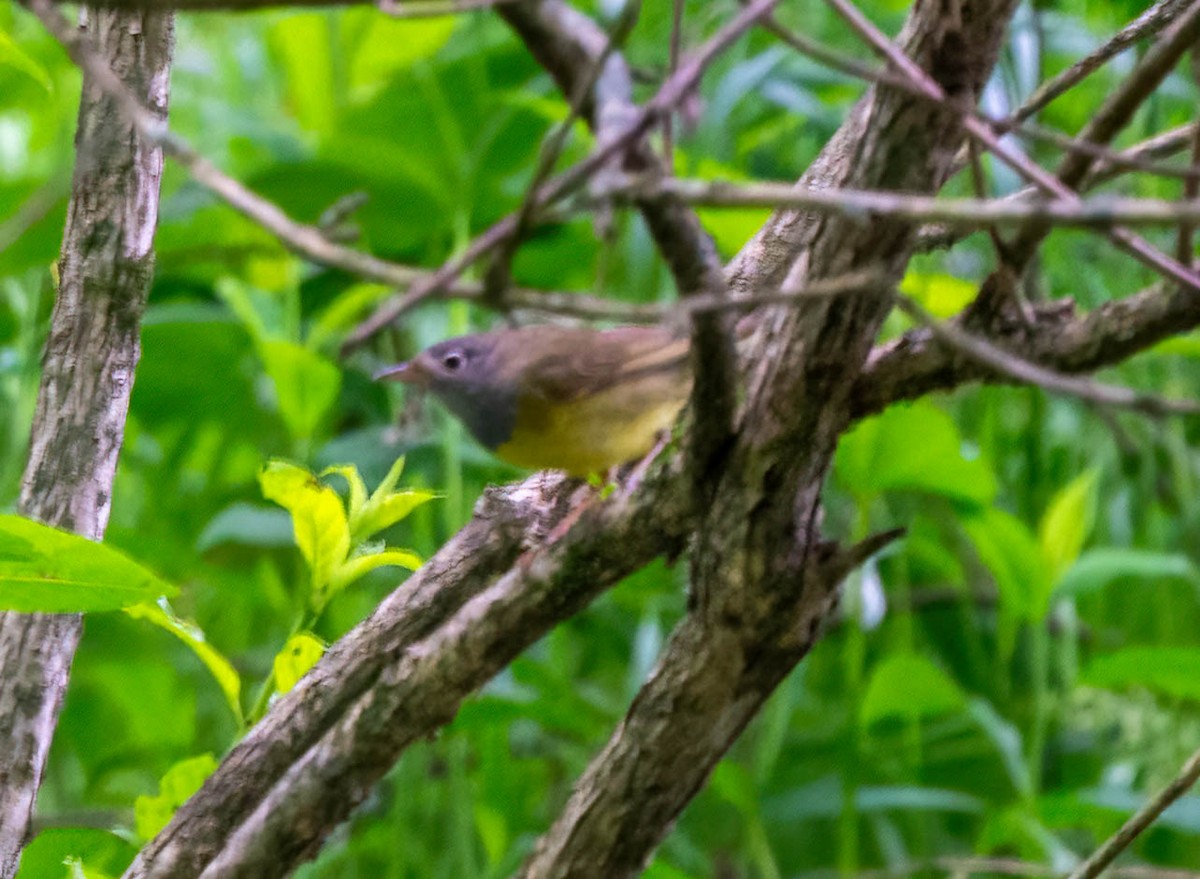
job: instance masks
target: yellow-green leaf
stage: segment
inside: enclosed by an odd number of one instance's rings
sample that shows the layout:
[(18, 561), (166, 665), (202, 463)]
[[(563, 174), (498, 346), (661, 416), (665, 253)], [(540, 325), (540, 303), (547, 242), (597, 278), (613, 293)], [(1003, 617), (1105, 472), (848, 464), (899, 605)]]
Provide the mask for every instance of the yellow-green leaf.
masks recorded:
[(318, 607), (334, 573), (345, 560), (350, 550), (350, 532), (345, 510), (338, 494), (306, 470), (283, 461), (271, 461), (261, 471), (259, 477), (264, 496), (286, 508), (292, 515), (295, 540), (310, 569), (314, 600)]
[(959, 312), (974, 299), (978, 291), (977, 284), (947, 274), (908, 272), (900, 283), (900, 290), (918, 302), (933, 316), (942, 319), (951, 317)]
[(241, 688), (240, 676), (229, 660), (207, 642), (204, 633), (198, 626), (175, 617), (156, 604), (146, 603), (127, 608), (125, 612), (135, 619), (146, 620), (170, 633), (186, 644), (208, 669), (221, 690), (239, 725), (244, 721), (240, 700)]
[(353, 525), (367, 502), (367, 490), (364, 482), (356, 467), (352, 465), (336, 465), (326, 468), (320, 476), (339, 475), (346, 481), (349, 489), (349, 519), (353, 533)]
[(275, 658), (273, 664), (274, 686), (278, 693), (286, 693), (312, 668), (325, 652), (326, 644), (310, 632), (301, 632), (290, 637)]
[(364, 508), (353, 527), (354, 540), (365, 540), (405, 518), (417, 507), (436, 497), (436, 493), (422, 490), (408, 490), (395, 493), (385, 498), (372, 498)]
[(389, 566), (403, 567), (411, 571), (420, 567), (422, 561), (417, 554), (407, 550), (389, 548), (372, 553), (359, 555), (346, 561), (336, 572), (331, 583), (330, 594), (336, 593), (371, 571), (380, 567)]

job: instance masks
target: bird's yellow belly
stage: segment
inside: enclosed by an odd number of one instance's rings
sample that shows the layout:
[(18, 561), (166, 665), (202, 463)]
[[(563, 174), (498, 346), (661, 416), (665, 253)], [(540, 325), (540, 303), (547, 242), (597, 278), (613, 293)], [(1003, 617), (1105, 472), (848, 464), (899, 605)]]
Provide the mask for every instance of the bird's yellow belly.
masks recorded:
[(628, 387), (593, 395), (568, 403), (549, 406), (539, 402), (523, 406), (511, 438), (494, 450), (498, 457), (517, 466), (533, 469), (562, 469), (575, 476), (587, 476), (642, 457), (649, 453), (659, 435), (672, 427), (687, 398), (688, 388), (652, 387), (635, 390)]

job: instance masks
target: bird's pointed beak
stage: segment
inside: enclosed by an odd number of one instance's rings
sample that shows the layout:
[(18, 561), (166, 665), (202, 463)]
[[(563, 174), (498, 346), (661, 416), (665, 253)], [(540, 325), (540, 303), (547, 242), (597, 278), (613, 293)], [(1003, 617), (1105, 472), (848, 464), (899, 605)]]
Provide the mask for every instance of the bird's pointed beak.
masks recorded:
[(423, 386), (427, 383), (427, 375), (415, 359), (381, 369), (373, 375), (373, 379), (377, 381), (387, 380)]

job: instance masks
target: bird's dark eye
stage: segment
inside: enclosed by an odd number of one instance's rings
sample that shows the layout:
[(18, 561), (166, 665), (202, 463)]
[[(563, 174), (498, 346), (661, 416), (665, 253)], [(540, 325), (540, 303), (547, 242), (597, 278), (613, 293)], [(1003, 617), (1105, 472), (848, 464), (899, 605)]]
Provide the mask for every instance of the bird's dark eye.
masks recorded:
[(442, 361), (444, 367), (451, 372), (457, 371), (463, 365), (465, 358), (460, 352), (455, 351), (445, 354)]

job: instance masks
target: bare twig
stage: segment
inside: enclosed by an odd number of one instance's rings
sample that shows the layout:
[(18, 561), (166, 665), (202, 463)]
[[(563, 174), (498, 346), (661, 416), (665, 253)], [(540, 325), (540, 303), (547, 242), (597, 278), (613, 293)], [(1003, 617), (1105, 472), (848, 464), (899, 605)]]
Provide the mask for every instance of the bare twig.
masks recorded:
[[(684, 13), (684, 0), (672, 0), (672, 19), (668, 50), (668, 75), (673, 75), (678, 67), (682, 43), (682, 32)], [(664, 167), (666, 173), (673, 174), (675, 169), (673, 113), (669, 113), (663, 121), (662, 130), (662, 143)]]
[(1200, 404), (1189, 401), (1170, 400), (1118, 386), (1108, 385), (1084, 378), (1058, 373), (1009, 352), (951, 322), (938, 321), (910, 297), (897, 295), (897, 304), (902, 311), (927, 328), (939, 339), (971, 358), (1009, 378), (1021, 383), (1032, 384), (1052, 392), (1065, 394), (1104, 406), (1130, 409), (1157, 417), (1169, 414), (1200, 415)]
[[(1194, 262), (1194, 223), (1181, 223), (1178, 232), (1176, 257), (1183, 265), (1192, 266)], [(1184, 199), (1194, 199), (1200, 196), (1200, 178), (1190, 177), (1184, 182)], [(1200, 163), (1200, 126), (1196, 126), (1192, 138), (1191, 159), (1193, 167)], [(1200, 43), (1192, 51), (1192, 69), (1194, 85), (1200, 86)]]
[(834, 214), (869, 221), (872, 217), (883, 216), (939, 223), (970, 229), (986, 228), (991, 225), (1023, 225), (1033, 220), (1066, 227), (1105, 228), (1118, 224), (1131, 225), (1168, 226), (1200, 221), (1200, 200), (1176, 201), (1103, 197), (1069, 202), (1003, 199), (941, 198), (892, 192), (833, 189), (797, 189), (794, 184), (778, 182), (738, 183), (687, 178), (649, 179), (609, 178), (575, 203), (586, 208), (601, 199), (638, 200), (672, 197), (689, 204), (733, 208), (759, 207), (804, 209), (824, 214)]
[(632, 0), (624, 8), (603, 49), (590, 63), (587, 71), (575, 84), (573, 91), (569, 96), (569, 112), (562, 122), (547, 135), (539, 152), (538, 161), (516, 214), (516, 230), (497, 247), (485, 275), (485, 301), (490, 305), (503, 305), (505, 292), (510, 284), (512, 260), (522, 240), (528, 232), (534, 218), (536, 196), (550, 174), (559, 158), (574, 124), (581, 116), (595, 86), (613, 52), (624, 43), (636, 22), (640, 8), (640, 0)]
[(1176, 777), (1137, 812), (1109, 839), (1071, 873), (1068, 879), (1095, 879), (1143, 832), (1174, 802), (1190, 789), (1200, 778), (1200, 751), (1196, 751), (1186, 762)]
[[(780, 0), (755, 0), (701, 47), (662, 87), (652, 100), (643, 106), (629, 122), (622, 127), (621, 133), (598, 147), (589, 157), (547, 183), (538, 191), (534, 208), (540, 209), (562, 198), (587, 180), (629, 144), (644, 135), (664, 114), (670, 111), (689, 94), (713, 60), (755, 23), (757, 19), (775, 6)], [(431, 276), (414, 285), (405, 295), (387, 301), (350, 333), (342, 350), (347, 351), (357, 348), (398, 317), (457, 278), (474, 262), (512, 234), (517, 228), (516, 214), (510, 214), (480, 235), (455, 258), (446, 263)]]
[[(1051, 175), (1024, 155), (1009, 148), (985, 123), (955, 107), (939, 84), (903, 53), (848, 0), (826, 0), (852, 27), (903, 74), (919, 85), (926, 96), (962, 114), (964, 128), (1004, 162), (1049, 194), (1068, 203), (1078, 202), (1079, 197), (1066, 181), (1077, 171), (1085, 173), (1091, 165), (1091, 158), (1072, 153), (1064, 164), (1062, 178)], [(1128, 108), (1134, 94), (1141, 93), (1149, 84), (1152, 72), (1166, 76), (1163, 62), (1170, 54), (1184, 51), (1200, 30), (1200, 4), (1194, 4), (1175, 23), (1167, 36), (1146, 57), (1139, 69), (1146, 73), (1133, 77), (1137, 86), (1127, 86), (1105, 104), (1111, 111), (1097, 115), (1085, 130), (1091, 139), (1102, 140), (1101, 134), (1113, 129), (1117, 122), (1117, 107)], [(1116, 245), (1154, 270), (1194, 290), (1200, 291), (1200, 276), (1127, 230), (1115, 227), (1106, 234)]]
[[(449, 16), (478, 11), (488, 10), (505, 3), (518, 2), (518, 0), (376, 0), (376, 6), (381, 12), (395, 19), (414, 19)], [(240, 0), (228, 0), (232, 3), (236, 2), (240, 6)]]
[(1160, 0), (1114, 35), (1096, 50), (1050, 80), (1040, 85), (1030, 97), (1011, 117), (1011, 122), (1019, 122), (1031, 117), (1055, 99), (1073, 87), (1093, 72), (1139, 40), (1157, 33), (1173, 21), (1193, 0)]
[[(29, 0), (28, 6), (66, 50), (70, 56), (118, 106), (120, 110), (146, 140), (161, 147), (164, 153), (184, 167), (195, 180), (239, 212), (268, 231), (293, 252), (316, 263), (343, 270), (363, 278), (398, 287), (408, 287), (429, 276), (428, 272), (385, 260), (334, 243), (318, 228), (296, 222), (277, 205), (263, 198), (220, 170), (183, 139), (169, 132), (163, 122), (152, 117), (133, 94), (115, 75), (106, 63), (93, 52), (50, 0)], [(450, 288), (456, 298), (479, 298), (483, 292), (482, 285), (462, 281)], [(512, 304), (518, 308), (530, 290), (512, 291)]]

